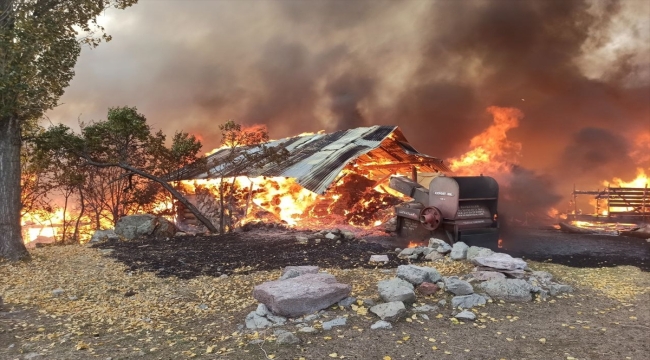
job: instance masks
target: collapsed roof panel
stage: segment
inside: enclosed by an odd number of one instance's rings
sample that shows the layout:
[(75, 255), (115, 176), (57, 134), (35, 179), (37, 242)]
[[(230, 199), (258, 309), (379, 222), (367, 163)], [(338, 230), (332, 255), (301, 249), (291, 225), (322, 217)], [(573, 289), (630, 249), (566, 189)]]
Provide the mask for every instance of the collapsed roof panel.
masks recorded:
[[(328, 134), (312, 134), (271, 141), (264, 145), (268, 147), (284, 146), (288, 153), (288, 158), (279, 163), (270, 161), (255, 167), (235, 161), (236, 165), (223, 162), (232, 149), (220, 149), (207, 157), (207, 168), (188, 167), (180, 170), (174, 178), (183, 180), (203, 179), (238, 176), (251, 176), (288, 177), (295, 178), (297, 182), (305, 188), (318, 194), (323, 194), (344, 168), (353, 161), (356, 167), (379, 168), (392, 165), (391, 169), (415, 165), (430, 171), (450, 171), (440, 159), (417, 152), (406, 140), (397, 126), (372, 126), (339, 131)], [(243, 147), (235, 151), (252, 153), (259, 152), (261, 147)]]

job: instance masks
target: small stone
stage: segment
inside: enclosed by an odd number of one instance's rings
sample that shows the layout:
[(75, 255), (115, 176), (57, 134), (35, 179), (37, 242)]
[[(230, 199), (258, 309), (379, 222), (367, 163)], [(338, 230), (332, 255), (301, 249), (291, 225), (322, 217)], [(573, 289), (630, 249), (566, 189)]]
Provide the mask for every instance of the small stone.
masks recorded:
[(298, 235), (295, 237), (298, 244), (304, 245), (308, 243), (308, 237), (300, 235)]
[(427, 282), (423, 282), (423, 283), (419, 285), (416, 289), (416, 293), (417, 292), (422, 295), (426, 296), (434, 294), (440, 290), (440, 288), (435, 284)]
[(419, 316), (424, 319), (426, 320), (430, 320), (429, 319), (428, 315), (424, 314), (420, 314)]
[(453, 276), (445, 278), (445, 290), (450, 292), (456, 295), (468, 295), (474, 293), (472, 286), (467, 281), (460, 280), (457, 276)]
[(461, 320), (465, 320), (472, 321), (476, 319), (476, 315), (472, 312), (467, 310), (464, 310), (456, 315), (455, 318)]
[(486, 304), (486, 300), (483, 296), (476, 294), (469, 294), (471, 295), (456, 296), (451, 299), (452, 307), (455, 308), (461, 307), (459, 308), (469, 309), (479, 305), (483, 305)]
[(462, 260), (466, 259), (467, 256), (467, 252), (469, 247), (463, 242), (455, 242), (453, 246), (451, 251), (450, 258), (453, 260)]
[(493, 251), (487, 248), (480, 247), (476, 246), (470, 246), (467, 251), (466, 258), (470, 261), (477, 257), (485, 257), (490, 255), (494, 253)]
[(345, 240), (351, 240), (355, 239), (356, 236), (355, 235), (353, 232), (347, 230), (343, 230), (342, 229), (341, 234)]
[(396, 321), (406, 313), (406, 309), (403, 302), (399, 301), (390, 302), (376, 305), (368, 309), (373, 313), (380, 317), (380, 319), (387, 321)]
[(306, 274), (316, 274), (320, 271), (318, 266), (286, 266), (283, 270), (281, 275), (280, 280), (284, 280), (297, 277)]
[(345, 308), (349, 308), (352, 304), (356, 302), (356, 298), (354, 297), (348, 297), (338, 302), (338, 305), (343, 307)]
[(392, 324), (388, 322), (383, 320), (380, 320), (371, 325), (371, 329), (375, 330), (380, 329), (392, 329)]
[(287, 318), (280, 316), (275, 315), (268, 313), (270, 314), (266, 315), (266, 318), (274, 324), (272, 325), (281, 326), (287, 323)]
[(434, 268), (430, 267), (423, 267), (412, 265), (399, 265), (397, 269), (397, 277), (407, 281), (414, 285), (419, 285), (425, 282), (434, 283), (441, 280), (441, 276), (439, 272)]
[(389, 259), (387, 255), (371, 255), (369, 262), (372, 262), (385, 263), (389, 262)]
[(24, 354), (24, 359), (29, 360), (39, 358), (42, 356), (41, 354), (34, 352), (30, 353), (29, 353), (25, 355)]
[(550, 282), (553, 278), (553, 275), (547, 272), (543, 271), (532, 271), (531, 276), (537, 279), (542, 283), (546, 283)]
[(445, 243), (437, 247), (436, 251), (441, 254), (446, 254), (452, 251), (452, 247), (449, 244)]
[(177, 232), (173, 235), (176, 237), (186, 236), (188, 234), (184, 232)]
[(300, 343), (300, 339), (294, 334), (290, 332), (286, 332), (281, 334), (277, 337), (276, 343), (280, 345), (291, 345)]
[(313, 321), (317, 319), (318, 319), (319, 315), (317, 314), (311, 314), (306, 316), (302, 319), (307, 322)]
[(58, 288), (52, 291), (52, 293), (53, 296), (59, 296), (61, 295), (66, 291), (62, 290), (64, 289)]
[(572, 287), (568, 285), (558, 284), (553, 284), (549, 285), (549, 292), (551, 296), (556, 296), (565, 293), (569, 293), (573, 292), (573, 288)]
[(99, 249), (100, 254), (105, 255), (110, 255), (116, 250), (112, 249)]
[(415, 298), (414, 288), (412, 284), (404, 280), (397, 278), (392, 278), (394, 279), (383, 280), (378, 283), (378, 290), (381, 297), (384, 301), (389, 302), (400, 301), (408, 303), (412, 303), (415, 302), (416, 296)]
[(255, 311), (256, 314), (260, 316), (265, 316), (269, 314), (271, 314), (266, 306), (266, 305), (259, 303), (261, 304), (258, 304), (257, 308)]
[(506, 277), (503, 273), (494, 271), (475, 271), (471, 273), (472, 277), (480, 281), (486, 281), (500, 279), (505, 279)]
[(261, 344), (265, 342), (265, 340), (261, 339), (255, 339), (248, 342), (249, 345), (257, 345)]
[(69, 296), (68, 295), (68, 299), (71, 301), (75, 301), (78, 300), (78, 297), (73, 295)]
[(317, 331), (318, 330), (313, 327), (310, 327), (306, 326), (299, 329), (298, 332), (305, 333), (316, 333)]
[(325, 322), (321, 323), (324, 330), (330, 330), (334, 327), (339, 326), (345, 326), (347, 321), (347, 318), (343, 317), (338, 317), (338, 318)]
[(403, 250), (400, 248), (395, 248), (395, 252), (398, 253), (399, 253)]
[(339, 235), (335, 234), (330, 232), (325, 235), (325, 238), (332, 240), (338, 239), (339, 237)]
[(227, 274), (222, 274), (223, 275), (219, 276), (220, 279), (224, 279), (229, 277), (228, 276)]
[(209, 308), (207, 304), (199, 304), (198, 307), (201, 310), (207, 310)]
[(431, 312), (438, 311), (438, 307), (436, 306), (432, 306), (430, 305), (426, 304), (421, 306), (415, 307), (414, 306), (413, 311), (418, 312)]
[(245, 320), (245, 324), (248, 329), (263, 329), (269, 327), (273, 325), (267, 318), (257, 315), (255, 311), (252, 311), (247, 315)]
[(446, 306), (447, 302), (445, 299), (441, 299), (443, 300), (438, 301), (438, 305), (442, 307)]
[(374, 300), (370, 299), (364, 299), (363, 302), (364, 305), (367, 306), (371, 307), (372, 306), (376, 305), (376, 302)]
[(279, 336), (281, 334), (289, 332), (288, 330), (282, 329), (276, 329), (275, 331), (274, 329), (273, 335), (275, 336)]
[(425, 260), (434, 261), (444, 260), (445, 256), (442, 254), (437, 252), (437, 251), (433, 251), (431, 252), (425, 256)]

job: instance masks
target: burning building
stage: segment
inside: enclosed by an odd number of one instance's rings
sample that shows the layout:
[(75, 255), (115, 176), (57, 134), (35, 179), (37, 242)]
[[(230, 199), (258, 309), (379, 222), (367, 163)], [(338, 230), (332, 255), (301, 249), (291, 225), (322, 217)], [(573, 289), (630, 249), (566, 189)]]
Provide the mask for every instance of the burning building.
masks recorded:
[[(401, 174), (415, 179), (435, 176), (450, 170), (441, 159), (418, 152), (411, 146), (397, 126), (371, 126), (339, 131), (327, 134), (308, 134), (271, 141), (256, 146), (222, 147), (207, 156), (205, 165), (186, 167), (175, 174), (175, 184), (183, 190), (202, 213), (215, 224), (231, 228), (252, 221), (266, 220), (286, 223), (300, 228), (346, 224), (363, 227), (373, 227), (393, 216), (393, 206), (407, 199), (402, 199), (402, 194), (391, 189), (388, 185), (390, 175)], [(260, 153), (263, 148), (283, 148), (287, 152), (280, 161), (269, 159), (247, 161), (247, 155)], [(178, 211), (178, 222), (181, 228), (200, 225), (190, 212), (182, 208)]]

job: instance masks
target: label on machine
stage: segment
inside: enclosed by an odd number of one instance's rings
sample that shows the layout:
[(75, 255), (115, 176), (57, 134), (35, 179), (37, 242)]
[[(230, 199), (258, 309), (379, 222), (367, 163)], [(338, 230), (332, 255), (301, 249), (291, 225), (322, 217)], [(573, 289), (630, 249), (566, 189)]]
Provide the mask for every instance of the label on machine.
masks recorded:
[(481, 218), (491, 218), (491, 214), (487, 206), (479, 204), (469, 204), (465, 205), (460, 205), (457, 212), (456, 217), (458, 219)]

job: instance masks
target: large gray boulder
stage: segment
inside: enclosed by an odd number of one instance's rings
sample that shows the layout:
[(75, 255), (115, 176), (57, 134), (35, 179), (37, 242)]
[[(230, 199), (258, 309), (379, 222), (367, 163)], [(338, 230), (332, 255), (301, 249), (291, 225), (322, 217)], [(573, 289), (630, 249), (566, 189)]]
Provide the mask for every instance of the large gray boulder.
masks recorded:
[(506, 277), (503, 273), (494, 271), (475, 271), (471, 273), (471, 274), (473, 278), (480, 281), (484, 281), (500, 279), (505, 279)]
[(463, 242), (455, 242), (453, 246), (450, 254), (450, 258), (453, 260), (462, 260), (466, 259), (468, 250), (469, 247)]
[(456, 276), (452, 276), (444, 278), (445, 290), (454, 294), (455, 295), (468, 295), (474, 293), (472, 285), (468, 282), (460, 279)]
[(115, 240), (119, 240), (119, 237), (112, 228), (107, 230), (96, 230), (94, 234), (92, 236), (90, 240), (90, 243), (96, 243), (104, 241)]
[(532, 296), (531, 292), (533, 288), (529, 283), (521, 279), (502, 279), (498, 280), (491, 280), (477, 285), (492, 298), (506, 301), (519, 302), (532, 301)]
[(407, 281), (397, 278), (391, 278), (393, 279), (383, 280), (378, 283), (378, 291), (383, 301), (388, 302), (401, 301), (407, 303), (414, 303), (416, 298), (413, 285)]
[(412, 265), (400, 265), (397, 269), (397, 277), (407, 281), (412, 284), (417, 286), (424, 282), (435, 283), (441, 280), (441, 276), (439, 272), (434, 268), (428, 267), (423, 267)]
[(406, 309), (404, 303), (400, 301), (391, 302), (375, 305), (368, 310), (373, 313), (380, 317), (381, 320), (388, 321), (396, 321), (406, 313)]
[(313, 313), (326, 308), (349, 296), (351, 290), (351, 286), (346, 284), (338, 283), (332, 274), (307, 274), (284, 280), (269, 281), (256, 286), (253, 291), (253, 297), (260, 302), (266, 305), (269, 310), (276, 314), (284, 316), (295, 317)]
[(130, 240), (145, 236), (168, 237), (173, 237), (177, 230), (174, 224), (162, 217), (149, 214), (141, 214), (139, 215), (131, 215), (120, 218), (116, 224), (115, 229), (115, 233), (125, 239)]
[(559, 284), (553, 283), (549, 285), (549, 292), (551, 296), (555, 296), (566, 293), (570, 293), (573, 292), (573, 288), (569, 285)]
[(473, 262), (477, 265), (490, 268), (509, 271), (518, 270), (523, 271), (527, 266), (526, 262), (519, 258), (514, 258), (508, 254), (502, 253), (494, 253), (487, 256), (479, 256), (474, 258)]
[(468, 249), (466, 258), (470, 261), (477, 257), (485, 257), (490, 255), (494, 253), (493, 251), (487, 248), (480, 247), (476, 246), (470, 246)]
[(471, 295), (456, 296), (451, 299), (452, 307), (457, 308), (459, 307), (465, 309), (469, 309), (477, 306), (486, 304), (486, 300), (483, 296), (476, 294), (469, 294)]

